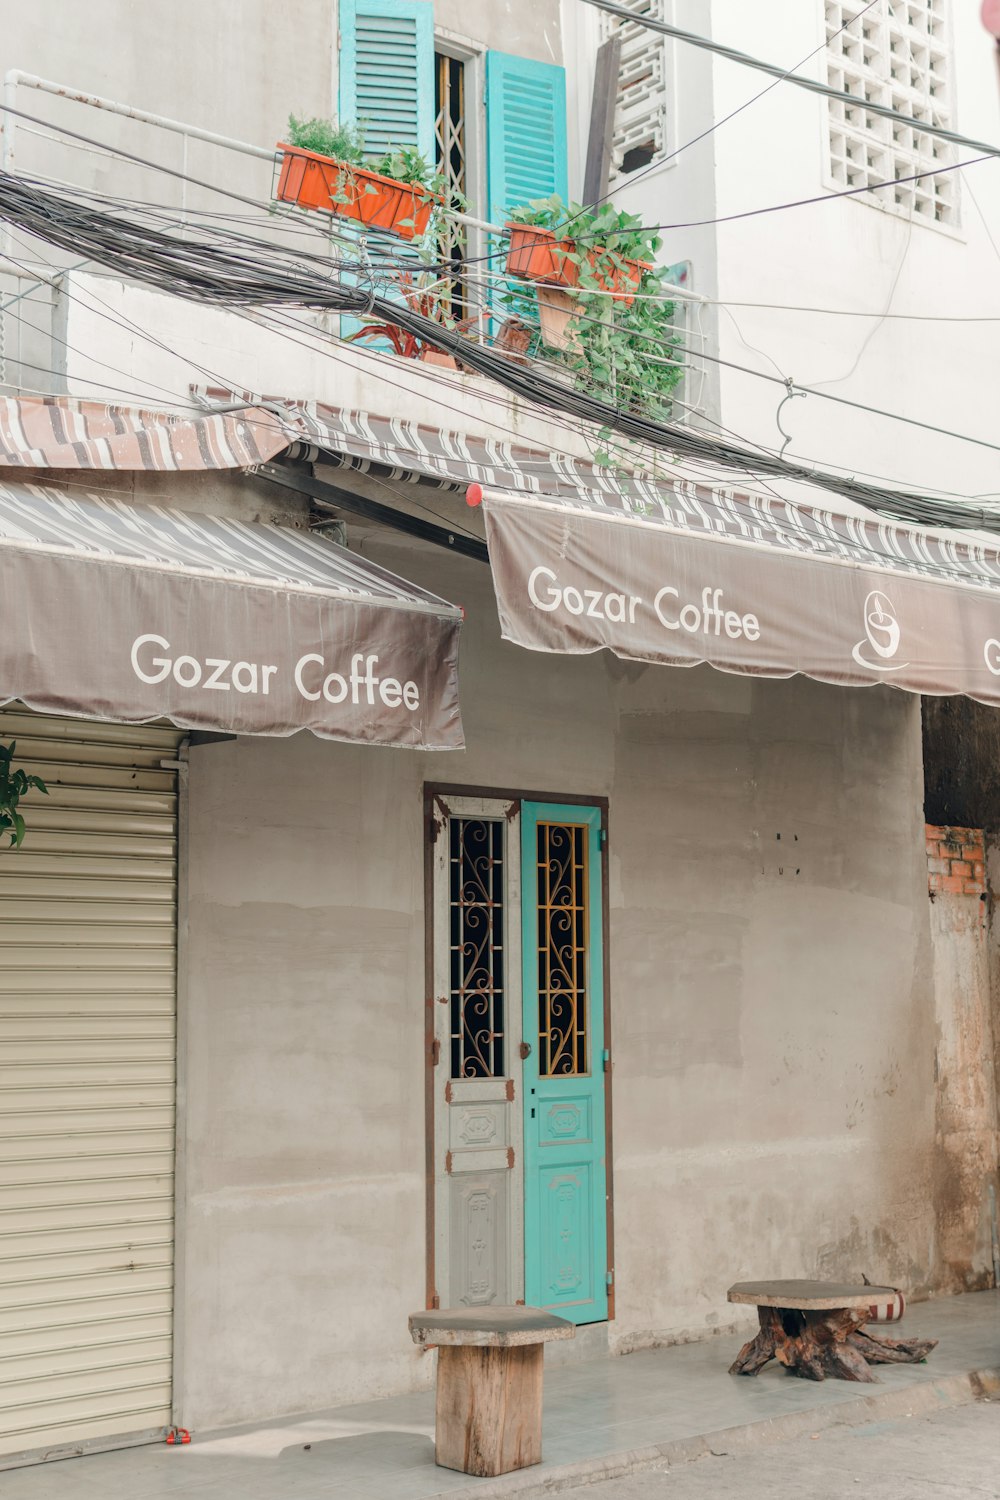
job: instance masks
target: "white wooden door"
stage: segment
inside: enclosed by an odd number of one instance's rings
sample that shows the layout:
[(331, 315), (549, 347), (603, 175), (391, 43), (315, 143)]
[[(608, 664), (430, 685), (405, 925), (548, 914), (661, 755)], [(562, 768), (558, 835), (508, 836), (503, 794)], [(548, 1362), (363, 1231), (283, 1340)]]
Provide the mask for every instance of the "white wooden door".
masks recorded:
[(435, 1287), (439, 1307), (506, 1305), (523, 1300), (523, 1102), (519, 1095), (521, 1033), (520, 844), (518, 804), (496, 800), (435, 796), (433, 809), (434, 993), (434, 1126)]

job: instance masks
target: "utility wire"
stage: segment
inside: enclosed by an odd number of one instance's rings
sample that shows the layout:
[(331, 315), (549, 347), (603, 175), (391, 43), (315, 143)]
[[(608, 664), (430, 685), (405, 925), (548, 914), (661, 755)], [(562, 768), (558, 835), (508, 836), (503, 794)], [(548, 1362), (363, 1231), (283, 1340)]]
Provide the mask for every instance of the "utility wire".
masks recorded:
[(918, 133), (933, 136), (955, 145), (974, 150), (991, 157), (1000, 157), (1000, 146), (974, 139), (942, 126), (917, 120), (892, 108), (794, 73), (708, 38), (684, 30), (650, 15), (633, 12), (611, 0), (582, 0), (587, 4), (621, 19), (723, 57), (731, 61), (771, 75), (777, 79), (867, 113), (876, 114), (905, 125)]
[(822, 469), (772, 458), (701, 432), (669, 425), (634, 410), (618, 408), (502, 356), (398, 302), (315, 273), (298, 265), (283, 266), (275, 246), (263, 243), (238, 255), (225, 248), (180, 238), (80, 205), (61, 195), (31, 187), (9, 174), (0, 173), (0, 215), (46, 242), (111, 267), (120, 274), (199, 303), (232, 308), (311, 307), (352, 314), (373, 315), (399, 326), (539, 407), (569, 415), (655, 448), (725, 466), (803, 482), (858, 501), (874, 510), (922, 525), (1000, 530), (1000, 519), (981, 508), (936, 505), (923, 494), (891, 490), (838, 476)]
[[(894, 412), (849, 399), (818, 388), (794, 382), (790, 384), (784, 377), (773, 375), (712, 354), (703, 349), (698, 352), (698, 357), (723, 368), (731, 369), (747, 376), (867, 413), (977, 446), (1000, 452), (999, 444)], [(288, 250), (297, 263), (304, 261), (307, 267), (328, 276), (332, 264), (329, 259), (311, 251)], [(255, 261), (261, 250), (271, 248), (262, 241), (244, 233), (232, 235), (233, 248), (241, 254), (252, 251)], [(671, 340), (663, 340), (652, 334), (636, 333), (635, 338), (649, 345), (661, 347), (670, 355), (676, 356), (678, 344)], [(405, 326), (399, 316), (389, 314), (383, 310), (381, 315), (386, 321), (401, 327)], [(580, 322), (595, 323), (601, 320), (581, 311), (576, 315)], [(100, 199), (98, 194), (82, 193), (85, 199)], [(485, 300), (478, 309), (482, 312), (489, 312)], [(223, 243), (230, 239), (230, 232), (222, 232)], [(392, 301), (391, 307), (397, 311), (403, 304)], [(468, 341), (463, 341), (463, 351), (469, 347)], [(126, 204), (129, 200), (118, 199), (117, 203)], [(177, 225), (176, 217), (169, 223)], [(676, 357), (670, 362), (681, 363)], [(20, 179), (30, 184), (31, 179)], [(70, 200), (59, 198), (62, 203)], [(463, 352), (462, 359), (468, 362)]]
[[(716, 132), (722, 127), (751, 107), (794, 73), (795, 69), (802, 66), (829, 46), (828, 39), (779, 75), (773, 81), (694, 137), (681, 144), (666, 155), (651, 162), (645, 167), (627, 176), (629, 188), (650, 173), (659, 169)], [(615, 188), (611, 188), (585, 209), (591, 209), (610, 199), (617, 188), (627, 184), (617, 184)], [(850, 26), (854, 17), (849, 17), (831, 36), (838, 36)], [(857, 15), (866, 15), (880, 0), (870, 0)], [(575, 221), (577, 214), (566, 219), (558, 228), (564, 228)]]

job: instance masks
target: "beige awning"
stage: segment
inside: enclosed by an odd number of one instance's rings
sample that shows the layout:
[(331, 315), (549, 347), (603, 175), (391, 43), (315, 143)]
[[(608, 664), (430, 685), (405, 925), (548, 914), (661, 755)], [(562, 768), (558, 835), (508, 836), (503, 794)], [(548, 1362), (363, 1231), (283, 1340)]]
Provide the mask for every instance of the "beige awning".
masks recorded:
[(131, 507), (108, 495), (80, 492), (70, 497), (42, 485), (0, 484), (0, 704), (18, 698), (37, 710), (128, 723), (166, 718), (180, 727), (259, 735), (288, 735), (304, 728), (328, 739), (433, 749), (462, 748), (457, 669), (461, 610), (314, 533), (152, 507)]
[(621, 658), (679, 666), (707, 663), (725, 671), (778, 679), (800, 674), (825, 682), (856, 686), (884, 683), (922, 695), (967, 695), (987, 704), (1000, 704), (1000, 552), (973, 539), (794, 505), (779, 499), (691, 490), (632, 509), (611, 507), (592, 495), (574, 502), (487, 492), (484, 500), (487, 540), (504, 637), (527, 649), (575, 655), (608, 649)]
[(200, 412), (163, 410), (100, 402), (68, 396), (0, 396), (0, 466), (25, 468), (174, 471), (240, 469), (267, 461), (295, 441), (299, 434), (289, 426), (285, 415), (249, 402), (229, 403), (229, 408)]

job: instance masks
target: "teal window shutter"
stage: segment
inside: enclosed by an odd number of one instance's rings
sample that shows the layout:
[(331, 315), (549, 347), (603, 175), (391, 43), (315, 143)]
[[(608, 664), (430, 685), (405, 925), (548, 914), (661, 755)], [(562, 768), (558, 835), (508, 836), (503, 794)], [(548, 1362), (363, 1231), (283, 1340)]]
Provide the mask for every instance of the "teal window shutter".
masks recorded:
[(435, 158), (434, 122), (435, 77), (433, 0), (340, 0), (339, 117), (345, 121), (365, 122), (368, 155), (379, 155), (391, 147), (416, 146), (432, 166)]
[(557, 193), (567, 198), (567, 144), (565, 71), (562, 67), (490, 50), (486, 59), (488, 216), (493, 223), (503, 224), (509, 211), (533, 199)]

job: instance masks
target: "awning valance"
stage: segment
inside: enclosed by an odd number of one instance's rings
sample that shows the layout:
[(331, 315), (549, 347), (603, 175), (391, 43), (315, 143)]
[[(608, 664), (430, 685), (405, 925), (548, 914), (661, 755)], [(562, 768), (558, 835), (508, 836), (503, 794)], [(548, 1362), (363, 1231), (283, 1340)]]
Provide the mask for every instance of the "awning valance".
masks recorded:
[(963, 694), (985, 703), (1000, 704), (1000, 552), (972, 539), (793, 505), (776, 498), (676, 488), (645, 509), (534, 499), (487, 493), (484, 502), (488, 546), (504, 637), (528, 649), (573, 654), (609, 649), (621, 658), (683, 666), (707, 663), (726, 671), (778, 678), (799, 674), (845, 686), (883, 683), (929, 695)]
[(171, 471), (240, 469), (269, 460), (298, 437), (274, 411), (247, 403), (236, 403), (233, 409), (198, 412), (164, 410), (105, 403), (67, 396), (0, 396), (0, 466), (27, 468)]
[(38, 485), (0, 484), (0, 703), (17, 698), (38, 710), (130, 723), (166, 718), (181, 727), (247, 734), (288, 735), (305, 728), (324, 738), (436, 749), (461, 748), (463, 740), (458, 701), (457, 658), (461, 611), (314, 533), (154, 507), (130, 507), (105, 494), (65, 494)]

